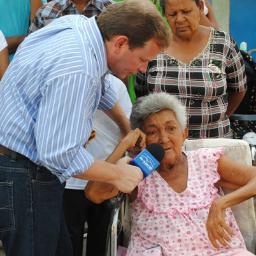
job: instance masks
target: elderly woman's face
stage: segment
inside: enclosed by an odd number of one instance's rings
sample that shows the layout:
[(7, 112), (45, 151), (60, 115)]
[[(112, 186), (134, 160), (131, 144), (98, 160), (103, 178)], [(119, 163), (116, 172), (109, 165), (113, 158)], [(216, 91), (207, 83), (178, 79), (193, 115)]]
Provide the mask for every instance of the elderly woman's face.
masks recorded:
[(163, 160), (161, 164), (167, 164), (171, 165), (175, 164), (176, 160), (181, 156), (182, 152), (182, 147), (183, 143), (187, 136), (187, 129), (183, 130), (178, 122), (174, 113), (170, 110), (166, 109), (156, 113), (154, 113), (147, 117), (143, 123), (142, 129), (146, 136), (146, 143), (149, 144), (154, 143), (158, 143), (162, 145), (165, 150), (165, 155)]
[(197, 31), (200, 21), (200, 13), (202, 8), (197, 6), (195, 1), (191, 0), (166, 0), (165, 11), (166, 18), (167, 18), (171, 28), (174, 35), (175, 36), (184, 40), (189, 39), (191, 38), (193, 34)]

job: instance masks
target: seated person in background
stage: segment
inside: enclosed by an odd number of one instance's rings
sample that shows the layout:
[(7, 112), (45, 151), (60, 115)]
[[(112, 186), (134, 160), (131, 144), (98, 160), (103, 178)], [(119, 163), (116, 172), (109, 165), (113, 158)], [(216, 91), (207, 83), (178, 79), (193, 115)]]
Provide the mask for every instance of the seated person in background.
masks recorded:
[(208, 0), (204, 0), (202, 1), (204, 5), (203, 8), (203, 12), (201, 13), (201, 17), (200, 24), (206, 26), (210, 27), (214, 27), (215, 29), (219, 29), (219, 25), (215, 17), (214, 12), (212, 7), (209, 3)]
[[(131, 118), (132, 127), (141, 129), (146, 135), (146, 144), (157, 143), (161, 144), (165, 150), (164, 157), (159, 168), (141, 182), (133, 193), (131, 238), (128, 250), (127, 256), (136, 256), (150, 255), (159, 256), (196, 255), (205, 256), (222, 255), (237, 256), (254, 255), (245, 249), (245, 244), (230, 207), (256, 195), (256, 167), (247, 166), (234, 161), (225, 156), (222, 148), (206, 149), (184, 152), (182, 148), (183, 142), (187, 137), (188, 131), (186, 127), (186, 113), (185, 108), (176, 97), (165, 93), (156, 93), (140, 98), (133, 107)], [(231, 188), (237, 188), (234, 192), (221, 196), (216, 185)], [(100, 194), (95, 192), (90, 194), (96, 198)]]
[(83, 15), (87, 17), (91, 17), (95, 15), (99, 15), (102, 11), (104, 7), (106, 7), (114, 2), (111, 0), (72, 0), (74, 1), (66, 0), (52, 0), (47, 3), (40, 8), (37, 12), (33, 20), (29, 29), (30, 33), (35, 31), (45, 26), (53, 20), (59, 17), (70, 14), (79, 14)]
[(200, 25), (200, 18), (203, 12), (203, 3), (199, 0), (166, 0), (161, 2), (165, 15), (173, 33), (173, 36), (166, 51), (160, 54), (153, 60), (149, 64), (145, 74), (138, 73), (135, 86), (137, 97), (146, 95), (152, 92), (159, 92), (163, 91), (177, 96), (184, 104), (188, 113), (188, 118), (189, 138), (232, 137), (232, 132), (230, 128), (230, 124), (229, 117), (239, 105), (245, 94), (246, 88), (246, 77), (243, 59), (236, 44), (226, 32), (218, 31), (211, 27), (207, 27)]
[(3, 34), (0, 29), (0, 81), (4, 73), (7, 68), (9, 63), (8, 56), (8, 52), (7, 43)]

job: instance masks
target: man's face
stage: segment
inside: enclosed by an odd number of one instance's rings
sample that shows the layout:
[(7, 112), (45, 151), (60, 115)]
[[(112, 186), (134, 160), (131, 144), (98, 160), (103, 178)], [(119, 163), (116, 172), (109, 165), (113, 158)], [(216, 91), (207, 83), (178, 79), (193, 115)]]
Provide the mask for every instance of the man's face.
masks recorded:
[[(143, 47), (131, 49), (129, 47), (128, 41), (127, 37), (123, 36), (117, 36), (110, 40), (107, 44), (107, 48), (108, 64), (110, 69), (114, 75), (121, 79), (128, 77), (130, 75), (135, 74), (139, 72), (145, 73), (147, 68), (148, 62), (154, 58), (161, 50), (157, 44), (154, 39), (148, 40)], [(109, 48), (108, 46), (109, 43)]]

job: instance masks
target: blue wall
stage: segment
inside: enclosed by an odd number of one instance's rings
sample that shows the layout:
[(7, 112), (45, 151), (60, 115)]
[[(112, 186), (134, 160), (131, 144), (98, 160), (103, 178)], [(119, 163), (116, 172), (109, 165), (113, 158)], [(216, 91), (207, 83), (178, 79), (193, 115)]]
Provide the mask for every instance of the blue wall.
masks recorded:
[[(248, 45), (248, 50), (253, 49), (251, 48), (256, 48), (256, 0), (230, 0), (230, 32), (233, 37), (236, 41), (239, 46), (242, 41), (246, 41)], [(256, 58), (256, 56), (254, 53), (253, 57)]]

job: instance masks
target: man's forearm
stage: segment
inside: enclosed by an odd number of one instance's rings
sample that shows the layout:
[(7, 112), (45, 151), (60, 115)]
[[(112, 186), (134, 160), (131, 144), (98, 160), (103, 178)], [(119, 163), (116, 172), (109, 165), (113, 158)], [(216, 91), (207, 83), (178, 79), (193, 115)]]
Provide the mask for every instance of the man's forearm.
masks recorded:
[(111, 183), (115, 180), (119, 178), (118, 171), (116, 165), (112, 164), (102, 160), (96, 160), (90, 168), (84, 172), (73, 177), (86, 180), (98, 181), (102, 182)]

